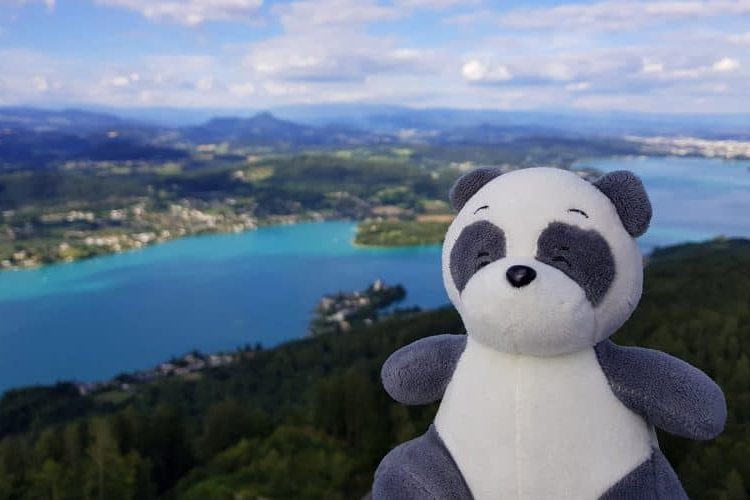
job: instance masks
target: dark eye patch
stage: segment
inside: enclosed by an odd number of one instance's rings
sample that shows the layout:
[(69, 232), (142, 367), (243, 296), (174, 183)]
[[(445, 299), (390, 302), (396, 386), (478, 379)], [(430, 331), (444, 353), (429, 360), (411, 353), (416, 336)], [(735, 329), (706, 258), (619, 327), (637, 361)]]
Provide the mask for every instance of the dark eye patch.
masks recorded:
[(450, 257), (450, 272), (457, 289), (461, 292), (474, 274), (482, 268), (491, 263), (504, 257), (506, 252), (506, 245), (504, 231), (488, 221), (477, 221), (465, 227), (460, 234), (451, 250)]
[(553, 222), (543, 231), (538, 240), (537, 251), (537, 260), (560, 270), (582, 287), (590, 303), (595, 306), (601, 301), (614, 280), (615, 274), (615, 265), (611, 250), (606, 240), (596, 230), (585, 230), (578, 227), (558, 222)]

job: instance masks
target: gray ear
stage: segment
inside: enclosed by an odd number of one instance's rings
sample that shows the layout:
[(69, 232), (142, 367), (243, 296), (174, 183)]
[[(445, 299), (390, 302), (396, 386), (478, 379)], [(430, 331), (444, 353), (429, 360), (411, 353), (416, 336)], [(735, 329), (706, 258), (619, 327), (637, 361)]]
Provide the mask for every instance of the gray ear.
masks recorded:
[(480, 167), (469, 172), (460, 177), (451, 188), (449, 194), (449, 201), (456, 211), (460, 211), (469, 199), (482, 187), (490, 181), (502, 174), (501, 170), (496, 168), (484, 167)]
[(641, 180), (634, 174), (628, 171), (613, 171), (597, 179), (593, 184), (610, 199), (614, 205), (625, 228), (631, 236), (638, 237), (645, 233), (649, 226), (652, 215), (652, 209), (650, 201)]

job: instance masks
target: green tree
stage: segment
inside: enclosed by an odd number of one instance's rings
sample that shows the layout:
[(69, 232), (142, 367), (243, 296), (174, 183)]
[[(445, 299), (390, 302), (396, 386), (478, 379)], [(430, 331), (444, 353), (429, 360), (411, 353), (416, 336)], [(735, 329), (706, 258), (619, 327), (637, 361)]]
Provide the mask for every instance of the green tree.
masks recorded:
[(13, 486), (15, 481), (13, 476), (5, 470), (4, 464), (0, 461), (0, 500), (10, 500), (12, 497), (14, 489)]
[(119, 451), (108, 421), (102, 417), (96, 417), (92, 423), (92, 441), (88, 450), (88, 454), (90, 461), (85, 486), (85, 495), (87, 499), (96, 500), (124, 500), (134, 498), (135, 488), (135, 468), (132, 459), (123, 456)]
[(63, 466), (59, 463), (51, 459), (46, 459), (39, 470), (32, 476), (31, 495), (32, 498), (40, 498), (52, 500), (62, 500), (65, 496), (65, 472)]
[(272, 430), (270, 423), (265, 415), (257, 411), (253, 411), (245, 405), (236, 400), (226, 400), (217, 403), (209, 407), (204, 424), (204, 431), (199, 443), (199, 447), (202, 458), (209, 459), (219, 452), (237, 443), (242, 439), (261, 435)]
[(726, 478), (724, 491), (720, 495), (721, 500), (748, 500), (749, 496), (742, 477), (736, 469), (732, 469)]

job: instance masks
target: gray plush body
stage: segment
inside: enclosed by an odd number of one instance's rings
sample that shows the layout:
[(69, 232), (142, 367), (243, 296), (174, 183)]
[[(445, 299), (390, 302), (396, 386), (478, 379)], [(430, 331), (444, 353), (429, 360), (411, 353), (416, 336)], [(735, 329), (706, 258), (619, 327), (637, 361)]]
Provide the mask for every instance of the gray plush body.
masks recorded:
[[(722, 432), (727, 410), (721, 389), (701, 371), (680, 360), (655, 350), (617, 346), (608, 339), (631, 314), (640, 297), (642, 278), (641, 259), (633, 238), (645, 232), (650, 218), (650, 204), (639, 180), (627, 172), (612, 173), (592, 185), (566, 172), (538, 169), (500, 176), (498, 172), (482, 168), (460, 179), (450, 197), (459, 214), (445, 237), (442, 272), (448, 293), (463, 319), (469, 335), (441, 335), (422, 339), (393, 353), (382, 368), (385, 391), (402, 404), (426, 404), (442, 400), (434, 425), (423, 436), (398, 446), (384, 458), (375, 475), (373, 494), (374, 499), (534, 499), (538, 498), (679, 499), (687, 498), (674, 471), (659, 450), (654, 428), (691, 439), (708, 440)], [(526, 196), (529, 185), (541, 188)]]

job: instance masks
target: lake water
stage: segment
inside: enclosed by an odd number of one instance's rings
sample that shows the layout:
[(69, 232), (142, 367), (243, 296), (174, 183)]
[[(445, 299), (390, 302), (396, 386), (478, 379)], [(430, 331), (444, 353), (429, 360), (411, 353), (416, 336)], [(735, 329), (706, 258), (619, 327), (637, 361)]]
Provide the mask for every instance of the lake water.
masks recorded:
[[(0, 273), (0, 392), (14, 386), (69, 380), (100, 380), (122, 372), (145, 368), (193, 349), (211, 352), (259, 342), (268, 347), (304, 335), (316, 301), (325, 293), (361, 289), (377, 278), (406, 285), (408, 297), (403, 305), (437, 306), (448, 302), (441, 283), (439, 248), (371, 249), (352, 246), (355, 224), (350, 222), (325, 222), (273, 227), (237, 235), (220, 235), (183, 239), (138, 251), (27, 271)], [(687, 240), (701, 240), (721, 234), (750, 237), (750, 162), (724, 162), (719, 160), (632, 158), (580, 162), (607, 171), (627, 168), (643, 177), (656, 210), (652, 229), (642, 239), (643, 250)]]
[(644, 250), (685, 241), (700, 241), (720, 235), (750, 237), (750, 161), (726, 161), (718, 159), (638, 157), (588, 160), (578, 162), (577, 166), (590, 166), (604, 172), (616, 170), (631, 170), (643, 180), (652, 202), (654, 215), (650, 229), (640, 240)]

